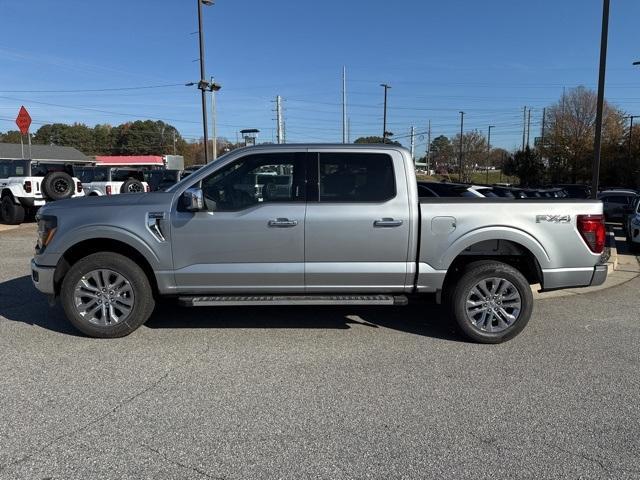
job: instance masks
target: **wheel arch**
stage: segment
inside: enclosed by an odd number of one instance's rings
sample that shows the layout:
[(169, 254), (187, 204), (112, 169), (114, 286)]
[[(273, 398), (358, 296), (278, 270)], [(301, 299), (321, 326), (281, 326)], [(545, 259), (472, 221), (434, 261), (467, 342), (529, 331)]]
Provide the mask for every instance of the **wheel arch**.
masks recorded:
[(529, 235), (522, 232), (504, 231), (498, 236), (495, 231), (486, 231), (479, 235), (472, 235), (460, 239), (451, 246), (443, 257), (447, 272), (444, 279), (442, 290), (446, 292), (470, 263), (482, 260), (492, 260), (502, 262), (515, 268), (521, 272), (530, 284), (544, 283), (542, 269), (549, 265), (549, 257), (540, 243)]
[(152, 287), (155, 296), (158, 292), (158, 285), (152, 264), (147, 257), (139, 249), (124, 241), (107, 237), (99, 237), (85, 239), (78, 242), (67, 248), (60, 258), (56, 267), (54, 275), (54, 288), (56, 296), (60, 293), (60, 289), (65, 276), (73, 265), (81, 259), (98, 252), (112, 252), (129, 258), (142, 268)]

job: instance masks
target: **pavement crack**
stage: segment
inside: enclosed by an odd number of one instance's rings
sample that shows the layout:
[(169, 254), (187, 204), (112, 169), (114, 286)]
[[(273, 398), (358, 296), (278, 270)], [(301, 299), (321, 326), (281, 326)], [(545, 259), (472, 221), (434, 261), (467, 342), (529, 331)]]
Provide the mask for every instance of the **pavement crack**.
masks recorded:
[(591, 463), (599, 465), (603, 470), (607, 471), (611, 471), (611, 469), (601, 461), (599, 459), (591, 457), (585, 454), (578, 452), (574, 452), (561, 447), (555, 444), (547, 442), (544, 442), (545, 445), (565, 454), (578, 458), (581, 458)]
[(222, 477), (216, 476), (211, 475), (200, 468), (194, 466), (188, 465), (170, 457), (166, 454), (160, 450), (143, 443), (139, 445), (155, 454), (160, 456), (169, 463), (184, 469), (187, 469), (199, 474), (209, 479), (216, 480), (226, 480), (226, 477)]
[(25, 455), (4, 465), (0, 465), (0, 474), (9, 468), (24, 462), (57, 444), (61, 440), (77, 434), (100, 422), (106, 418), (116, 413), (124, 407), (130, 404), (140, 397), (156, 388), (174, 372), (187, 366), (195, 359), (207, 354), (210, 349), (210, 344), (207, 344), (205, 348), (194, 356), (167, 371), (147, 386), (124, 400), (109, 410), (103, 413), (98, 415), (87, 422), (72, 430), (63, 433), (47, 441), (39, 448), (31, 454)]

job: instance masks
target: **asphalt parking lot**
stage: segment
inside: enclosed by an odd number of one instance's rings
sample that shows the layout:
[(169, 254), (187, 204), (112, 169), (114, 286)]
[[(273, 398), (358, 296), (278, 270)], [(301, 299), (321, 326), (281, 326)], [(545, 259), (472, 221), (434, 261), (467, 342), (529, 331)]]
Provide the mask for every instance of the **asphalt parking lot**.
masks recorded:
[(51, 308), (30, 284), (28, 264), (35, 238), (35, 225), (0, 231), (0, 479), (116, 479), (419, 478), (481, 479), (486, 478), (640, 478), (640, 321), (638, 297), (640, 279), (594, 293), (539, 301), (529, 326), (520, 336), (505, 344), (494, 346), (465, 343), (452, 332), (441, 309), (423, 304), (405, 308), (285, 308), (183, 309), (163, 303), (146, 326), (123, 340), (96, 340), (79, 336), (66, 322), (60, 307)]

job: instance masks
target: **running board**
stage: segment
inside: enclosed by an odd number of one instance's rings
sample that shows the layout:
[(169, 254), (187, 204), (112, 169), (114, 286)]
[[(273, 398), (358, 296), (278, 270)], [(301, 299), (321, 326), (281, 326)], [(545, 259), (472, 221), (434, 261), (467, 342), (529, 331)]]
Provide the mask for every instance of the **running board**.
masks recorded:
[(406, 305), (408, 301), (407, 297), (403, 295), (396, 296), (392, 295), (215, 295), (213, 296), (185, 296), (179, 297), (179, 303), (184, 306), (194, 307), (199, 306), (257, 306), (280, 305)]

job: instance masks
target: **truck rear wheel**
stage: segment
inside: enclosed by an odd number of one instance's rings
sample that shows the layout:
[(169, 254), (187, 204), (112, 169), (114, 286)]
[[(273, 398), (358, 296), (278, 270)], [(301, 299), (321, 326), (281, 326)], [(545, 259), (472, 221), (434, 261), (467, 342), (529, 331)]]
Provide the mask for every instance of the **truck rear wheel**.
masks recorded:
[(533, 297), (529, 283), (519, 271), (507, 264), (495, 261), (480, 261), (469, 264), (455, 285), (449, 297), (449, 306), (454, 319), (462, 334), (471, 340), (483, 343), (499, 343), (513, 338), (523, 330), (531, 317), (533, 306)]
[(9, 194), (2, 197), (0, 205), (0, 219), (6, 224), (13, 225), (17, 225), (21, 224), (24, 220), (25, 216), (25, 210), (23, 206), (15, 203)]
[(154, 310), (154, 300), (150, 283), (144, 271), (130, 259), (114, 252), (102, 252), (90, 255), (80, 260), (71, 267), (63, 281), (61, 291), (61, 301), (67, 317), (72, 324), (84, 334), (99, 338), (116, 338), (128, 335), (145, 323)]

